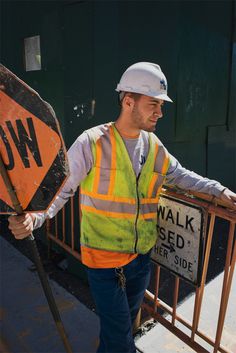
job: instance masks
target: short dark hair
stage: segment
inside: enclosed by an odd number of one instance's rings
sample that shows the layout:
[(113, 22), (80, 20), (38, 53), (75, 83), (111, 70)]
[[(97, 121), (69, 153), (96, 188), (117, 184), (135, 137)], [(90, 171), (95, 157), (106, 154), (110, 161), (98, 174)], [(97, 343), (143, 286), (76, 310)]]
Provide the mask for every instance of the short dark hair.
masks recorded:
[(122, 101), (126, 94), (128, 95), (136, 101), (139, 100), (139, 99), (141, 95), (141, 94), (133, 92), (129, 92), (121, 91), (118, 93), (118, 103), (121, 107), (122, 103)]

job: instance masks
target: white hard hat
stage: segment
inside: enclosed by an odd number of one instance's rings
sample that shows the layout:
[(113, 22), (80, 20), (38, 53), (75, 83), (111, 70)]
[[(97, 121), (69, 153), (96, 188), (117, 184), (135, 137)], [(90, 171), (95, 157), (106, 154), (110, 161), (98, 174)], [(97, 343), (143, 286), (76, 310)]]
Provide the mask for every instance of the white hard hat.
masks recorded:
[(130, 66), (123, 74), (117, 86), (116, 91), (121, 92), (130, 92), (137, 93), (152, 97), (161, 99), (167, 101), (172, 102), (172, 100), (168, 97), (167, 92), (167, 82), (166, 78), (164, 74), (161, 70), (160, 66), (154, 63), (144, 62), (140, 62)]

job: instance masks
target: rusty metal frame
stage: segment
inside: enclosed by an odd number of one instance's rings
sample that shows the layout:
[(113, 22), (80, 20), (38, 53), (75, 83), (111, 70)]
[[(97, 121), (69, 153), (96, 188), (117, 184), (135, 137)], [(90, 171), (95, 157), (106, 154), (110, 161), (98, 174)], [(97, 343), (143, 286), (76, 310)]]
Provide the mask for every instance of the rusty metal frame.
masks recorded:
[[(161, 267), (156, 263), (155, 276), (155, 283), (154, 294), (147, 290), (145, 296), (147, 300), (142, 304), (142, 308), (152, 317), (187, 344), (196, 352), (209, 353), (209, 351), (196, 341), (196, 337), (200, 337), (204, 341), (213, 347), (213, 353), (221, 352), (224, 353), (231, 353), (227, 349), (221, 345), (221, 340), (233, 276), (236, 259), (236, 242), (234, 240), (236, 217), (236, 213), (230, 210), (230, 205), (212, 196), (195, 192), (181, 192), (171, 189), (165, 189), (163, 192), (178, 199), (203, 207), (208, 213), (209, 221), (209, 226), (205, 248), (205, 253), (201, 281), (200, 286), (195, 289), (195, 301), (193, 311), (192, 323), (178, 313), (177, 307), (180, 282), (182, 279), (175, 275), (174, 285), (173, 300), (172, 306), (168, 305), (158, 297), (159, 291)], [(222, 291), (219, 295), (220, 306), (217, 327), (215, 337), (210, 337), (198, 328), (199, 324), (204, 290), (209, 261), (209, 258), (216, 217), (218, 217), (228, 221), (230, 225), (229, 229), (227, 249)], [(47, 221), (46, 231), (49, 242), (49, 247), (53, 241), (62, 248), (81, 262), (81, 257), (79, 251), (75, 246), (75, 223), (79, 221), (81, 216), (79, 208), (78, 214), (75, 214), (74, 207), (74, 202), (79, 202), (79, 193), (75, 197), (70, 199), (68, 207), (70, 214), (70, 234), (66, 234), (66, 224), (65, 209), (62, 209), (56, 217), (55, 222)], [(189, 335), (182, 331), (177, 325), (179, 322), (189, 330)], [(169, 315), (170, 319), (159, 313), (159, 308)], [(59, 218), (62, 226), (59, 232)]]
[[(155, 319), (193, 349), (197, 352), (210, 352), (196, 341), (196, 336), (200, 337), (204, 341), (213, 347), (213, 353), (219, 352), (226, 353), (230, 353), (228, 349), (220, 344), (221, 340), (232, 281), (236, 258), (236, 241), (234, 241), (234, 237), (236, 218), (236, 213), (231, 211), (228, 204), (226, 204), (214, 197), (199, 193), (176, 193), (170, 189), (165, 191), (166, 194), (202, 207), (207, 210), (210, 222), (207, 237), (201, 282), (200, 286), (195, 289), (195, 299), (192, 322), (190, 322), (177, 313), (177, 308), (179, 285), (181, 278), (175, 276), (173, 299), (173, 303), (171, 307), (158, 298), (161, 267), (156, 264), (156, 286), (154, 292), (146, 291), (146, 295), (147, 302), (143, 303), (142, 308), (148, 312), (150, 316)], [(224, 276), (221, 295), (219, 292), (220, 307), (217, 326), (215, 337), (210, 337), (198, 328), (199, 324), (205, 284), (209, 261), (212, 240), (216, 216), (228, 221), (230, 225), (229, 229), (226, 259), (224, 270)], [(176, 324), (177, 321), (182, 324), (190, 331), (189, 335), (182, 331)], [(165, 313), (169, 314), (169, 319), (157, 312), (161, 308)], [(194, 194), (195, 198), (191, 197)]]
[[(54, 221), (50, 220), (46, 220), (46, 233), (48, 241), (48, 254), (50, 254), (50, 250), (53, 242), (58, 245), (68, 253), (73, 256), (78, 260), (81, 261), (81, 256), (79, 250), (76, 249), (75, 244), (75, 223), (80, 221), (80, 214), (75, 215), (74, 208), (75, 197), (71, 197), (67, 205), (63, 207), (61, 211), (54, 217)], [(66, 227), (67, 229), (65, 210), (67, 206), (70, 212), (70, 234), (66, 234)], [(59, 223), (59, 218), (61, 221), (61, 228), (60, 230)], [(79, 199), (77, 195), (75, 196)]]

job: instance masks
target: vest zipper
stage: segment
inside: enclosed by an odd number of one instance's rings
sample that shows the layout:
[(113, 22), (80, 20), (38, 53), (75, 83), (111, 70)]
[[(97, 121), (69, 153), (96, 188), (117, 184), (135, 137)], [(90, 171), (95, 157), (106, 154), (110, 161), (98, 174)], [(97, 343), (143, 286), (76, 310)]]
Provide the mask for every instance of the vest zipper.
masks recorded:
[(138, 191), (138, 183), (140, 175), (140, 173), (136, 178), (136, 187), (137, 203), (137, 210), (135, 222), (135, 237), (134, 252), (137, 253), (138, 234), (137, 225), (140, 209), (140, 203)]

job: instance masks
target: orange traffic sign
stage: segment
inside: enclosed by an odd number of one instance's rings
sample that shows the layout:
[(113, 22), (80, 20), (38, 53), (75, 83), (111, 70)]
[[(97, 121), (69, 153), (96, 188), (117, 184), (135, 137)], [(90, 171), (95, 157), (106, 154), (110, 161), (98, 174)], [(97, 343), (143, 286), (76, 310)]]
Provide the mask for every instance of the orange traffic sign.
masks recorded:
[[(0, 65), (0, 152), (6, 169), (20, 203), (24, 211), (44, 211), (48, 208), (65, 181), (68, 175), (68, 164), (63, 140), (60, 131), (59, 125), (54, 112), (50, 106), (40, 98), (38, 94), (2, 65)], [(0, 213), (12, 213), (14, 210), (8, 191), (4, 183), (2, 176), (0, 174)]]

